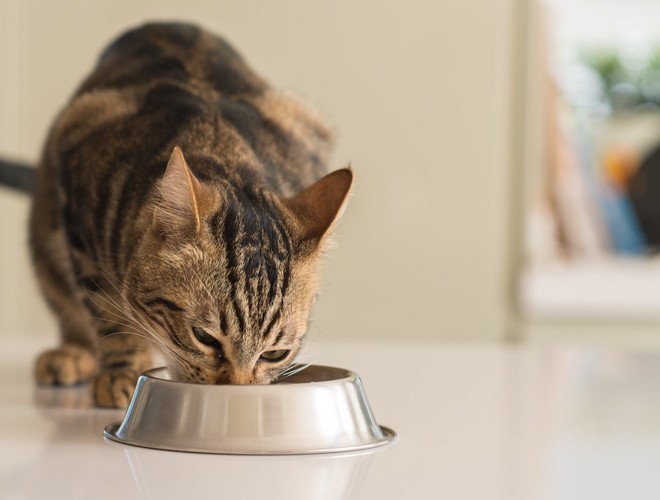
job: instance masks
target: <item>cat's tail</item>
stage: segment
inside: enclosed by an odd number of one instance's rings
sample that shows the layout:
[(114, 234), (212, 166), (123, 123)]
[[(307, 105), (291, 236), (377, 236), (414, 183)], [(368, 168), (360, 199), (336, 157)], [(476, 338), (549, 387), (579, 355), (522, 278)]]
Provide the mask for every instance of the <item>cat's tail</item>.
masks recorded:
[(26, 193), (31, 193), (35, 182), (36, 170), (35, 168), (27, 164), (19, 162), (0, 159), (0, 186), (4, 186)]

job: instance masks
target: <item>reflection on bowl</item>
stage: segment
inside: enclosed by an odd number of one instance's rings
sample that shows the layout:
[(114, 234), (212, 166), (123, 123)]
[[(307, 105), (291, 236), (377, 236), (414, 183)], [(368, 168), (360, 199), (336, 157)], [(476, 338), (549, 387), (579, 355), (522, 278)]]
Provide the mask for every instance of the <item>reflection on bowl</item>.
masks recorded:
[(393, 441), (397, 435), (393, 431), (377, 424), (358, 375), (348, 370), (323, 366), (314, 365), (278, 383), (270, 385), (198, 385), (169, 380), (167, 372), (164, 368), (148, 371), (139, 378), (133, 398), (122, 422), (108, 426), (105, 431), (106, 437), (124, 444), (167, 450), (223, 454), (278, 455), (341, 452), (368, 449), (385, 445)]

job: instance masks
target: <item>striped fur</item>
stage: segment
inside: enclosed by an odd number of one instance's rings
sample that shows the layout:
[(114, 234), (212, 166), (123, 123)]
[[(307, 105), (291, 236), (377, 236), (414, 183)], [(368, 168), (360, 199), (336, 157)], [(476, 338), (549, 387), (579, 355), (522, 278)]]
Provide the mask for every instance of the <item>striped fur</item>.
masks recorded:
[(268, 383), (289, 366), (300, 348), (317, 289), (318, 262), (325, 242), (343, 208), (353, 182), (348, 168), (325, 175), (332, 134), (315, 114), (291, 97), (270, 88), (225, 41), (188, 24), (149, 24), (127, 33), (111, 44), (52, 127), (37, 175), (31, 221), (31, 244), (36, 273), (45, 296), (60, 322), (62, 346), (39, 357), (36, 367), (37, 382), (49, 384), (73, 384), (93, 377), (97, 404), (104, 406), (126, 406), (137, 374), (151, 364), (150, 348), (157, 348), (177, 377), (202, 383)]

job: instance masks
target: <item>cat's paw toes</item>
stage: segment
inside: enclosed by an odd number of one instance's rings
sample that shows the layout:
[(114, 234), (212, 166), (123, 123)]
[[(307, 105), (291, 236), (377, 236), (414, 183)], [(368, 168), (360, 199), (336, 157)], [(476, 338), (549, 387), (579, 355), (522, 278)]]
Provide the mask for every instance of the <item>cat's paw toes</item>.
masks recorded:
[(112, 370), (103, 372), (97, 376), (94, 382), (94, 399), (97, 406), (111, 408), (126, 408), (130, 401), (136, 384), (137, 378), (136, 372), (128, 370)]
[(37, 383), (41, 385), (73, 385), (87, 381), (92, 378), (97, 371), (97, 363), (96, 359), (90, 350), (79, 346), (71, 345), (64, 345), (59, 348), (42, 353), (37, 359), (35, 366), (35, 374)]

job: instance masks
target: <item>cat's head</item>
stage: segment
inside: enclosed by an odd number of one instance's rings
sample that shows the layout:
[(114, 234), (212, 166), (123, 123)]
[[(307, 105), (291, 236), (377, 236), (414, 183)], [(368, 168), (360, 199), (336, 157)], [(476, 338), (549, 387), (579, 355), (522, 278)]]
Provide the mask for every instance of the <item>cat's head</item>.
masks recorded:
[(176, 377), (189, 381), (207, 383), (263, 384), (271, 381), (291, 366), (302, 345), (317, 290), (320, 257), (332, 229), (345, 207), (353, 176), (349, 169), (336, 170), (291, 198), (280, 198), (263, 189), (239, 187), (228, 181), (218, 184), (205, 183), (196, 178), (188, 167), (181, 151), (176, 147), (160, 184), (151, 227), (129, 268), (124, 295), (130, 314), (142, 324), (145, 332), (161, 350)]

